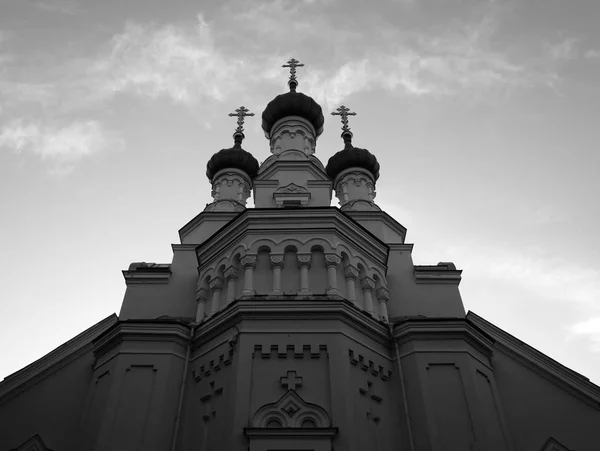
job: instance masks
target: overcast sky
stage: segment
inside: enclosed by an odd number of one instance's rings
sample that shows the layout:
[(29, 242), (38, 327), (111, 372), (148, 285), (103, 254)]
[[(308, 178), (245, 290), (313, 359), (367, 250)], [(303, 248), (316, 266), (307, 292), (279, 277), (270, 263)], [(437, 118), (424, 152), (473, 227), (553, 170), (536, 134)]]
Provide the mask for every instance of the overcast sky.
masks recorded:
[(406, 0), (367, 2), (351, 0), (199, 1), (183, 0), (0, 0), (0, 365), (0, 379), (20, 369), (120, 308), (126, 286), (121, 273), (133, 261), (170, 262), (178, 230), (212, 201), (204, 167), (212, 154), (231, 145), (235, 119), (226, 115), (242, 104), (258, 115), (247, 121), (244, 148), (264, 162), (270, 151), (260, 127), (260, 115), (271, 98), (286, 91), (287, 72), (280, 66), (293, 56), (307, 65), (298, 70), (299, 88), (322, 104), (327, 120), (315, 154), (324, 162), (342, 147), (339, 119), (328, 114), (343, 102), (359, 115), (350, 119), (356, 145), (374, 152), (382, 166), (376, 202), (408, 229), (407, 242), (415, 243), (413, 258), (416, 265), (452, 261), (464, 272), (460, 287), (465, 307), (600, 385), (600, 206), (597, 198), (600, 190), (600, 3), (596, 0)]

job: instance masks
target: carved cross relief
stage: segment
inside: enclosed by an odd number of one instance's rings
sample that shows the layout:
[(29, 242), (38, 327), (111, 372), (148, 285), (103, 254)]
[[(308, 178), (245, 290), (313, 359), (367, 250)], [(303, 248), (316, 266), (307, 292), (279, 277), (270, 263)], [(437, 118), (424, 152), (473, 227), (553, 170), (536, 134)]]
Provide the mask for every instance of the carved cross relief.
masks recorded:
[(303, 377), (296, 377), (296, 371), (288, 371), (286, 376), (280, 378), (280, 385), (285, 388), (295, 391), (297, 387), (302, 387)]
[(209, 391), (201, 397), (201, 401), (204, 406), (204, 412), (202, 417), (205, 422), (212, 420), (216, 415), (216, 411), (213, 406), (214, 398), (222, 395), (223, 387), (219, 387), (215, 388), (215, 381), (211, 381), (209, 384)]
[(373, 387), (373, 383), (367, 380), (367, 388), (359, 388), (360, 395), (366, 397), (371, 403), (367, 412), (367, 418), (377, 423), (379, 422), (381, 418), (377, 412), (378, 410), (378, 405), (382, 402), (382, 398), (375, 393)]

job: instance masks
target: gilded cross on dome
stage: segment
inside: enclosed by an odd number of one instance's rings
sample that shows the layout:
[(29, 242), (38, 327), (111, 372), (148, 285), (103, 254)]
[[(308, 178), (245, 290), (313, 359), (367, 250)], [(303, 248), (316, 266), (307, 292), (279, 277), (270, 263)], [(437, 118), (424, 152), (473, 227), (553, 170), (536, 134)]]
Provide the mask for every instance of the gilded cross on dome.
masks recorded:
[(331, 115), (336, 115), (341, 116), (342, 128), (343, 132), (350, 132), (350, 129), (348, 125), (348, 116), (354, 116), (357, 114), (354, 112), (350, 112), (350, 109), (343, 105), (342, 105), (336, 109), (336, 111), (331, 113)]
[(290, 68), (290, 77), (288, 83), (290, 90), (295, 92), (296, 86), (297, 88), (298, 82), (296, 76), (296, 68), (305, 66), (305, 65), (292, 57), (286, 64), (282, 65), (283, 68)]
[(250, 113), (248, 109), (243, 106), (242, 106), (235, 110), (235, 113), (229, 113), (228, 115), (232, 117), (236, 117), (237, 115), (237, 123), (238, 127), (236, 128), (235, 133), (242, 133), (243, 135), (244, 127), (243, 129), (244, 122), (244, 118), (250, 116), (254, 116), (254, 113)]

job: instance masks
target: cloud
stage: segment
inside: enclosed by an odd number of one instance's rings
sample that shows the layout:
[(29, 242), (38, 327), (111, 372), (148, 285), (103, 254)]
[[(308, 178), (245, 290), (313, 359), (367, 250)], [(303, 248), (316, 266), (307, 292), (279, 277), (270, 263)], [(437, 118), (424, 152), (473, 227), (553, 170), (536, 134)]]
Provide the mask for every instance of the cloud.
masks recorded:
[(599, 50), (591, 49), (585, 53), (585, 58), (588, 59), (596, 59), (600, 58), (600, 52)]
[(578, 40), (574, 38), (566, 38), (561, 42), (549, 45), (548, 47), (548, 51), (552, 59), (557, 60), (567, 60), (575, 58), (577, 55), (577, 50), (576, 46), (578, 42)]
[(215, 44), (210, 26), (203, 20), (202, 16), (198, 16), (197, 24), (190, 29), (169, 25), (161, 26), (136, 24), (131, 22), (126, 25), (124, 32), (112, 37), (109, 52), (95, 60), (89, 74), (104, 95), (111, 96), (120, 93), (130, 93), (149, 98), (166, 97), (177, 103), (192, 104), (203, 99), (221, 101), (239, 86), (239, 78), (247, 69), (243, 68), (244, 60), (239, 57), (230, 57), (220, 51)]
[(98, 153), (114, 146), (116, 141), (114, 136), (104, 130), (101, 124), (95, 120), (77, 121), (63, 126), (51, 125), (45, 125), (41, 123), (19, 119), (11, 121), (0, 130), (0, 148), (11, 150), (18, 153), (30, 153), (38, 156), (43, 160), (49, 160), (52, 164), (52, 171), (63, 173), (72, 170), (76, 162), (82, 159)]
[(566, 328), (572, 337), (577, 336), (585, 338), (591, 341), (591, 350), (594, 352), (600, 352), (600, 315), (595, 317), (592, 317), (569, 326)]

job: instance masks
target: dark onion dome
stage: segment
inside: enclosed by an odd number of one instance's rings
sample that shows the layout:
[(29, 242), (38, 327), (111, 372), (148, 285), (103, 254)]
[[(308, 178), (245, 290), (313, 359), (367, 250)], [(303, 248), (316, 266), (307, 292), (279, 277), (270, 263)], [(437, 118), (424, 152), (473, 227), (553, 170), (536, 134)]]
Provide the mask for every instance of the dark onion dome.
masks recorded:
[(269, 103), (262, 114), (262, 127), (267, 137), (269, 137), (273, 125), (279, 120), (288, 116), (298, 116), (307, 120), (314, 126), (317, 138), (323, 132), (324, 124), (324, 118), (321, 106), (312, 98), (302, 93), (296, 92), (293, 90), (289, 92), (278, 96)]
[(213, 155), (207, 164), (206, 175), (211, 182), (216, 174), (221, 170), (231, 168), (242, 170), (253, 180), (257, 174), (259, 167), (258, 161), (248, 152), (241, 148), (241, 142), (243, 138), (243, 134), (238, 135), (234, 135), (235, 143), (233, 147), (228, 149), (223, 149)]
[(379, 177), (380, 166), (375, 156), (365, 149), (354, 147), (351, 143), (351, 134), (348, 135), (344, 134), (345, 148), (334, 155), (330, 158), (326, 167), (326, 172), (333, 181), (343, 171), (354, 167), (358, 167), (369, 171), (373, 175), (375, 182)]

